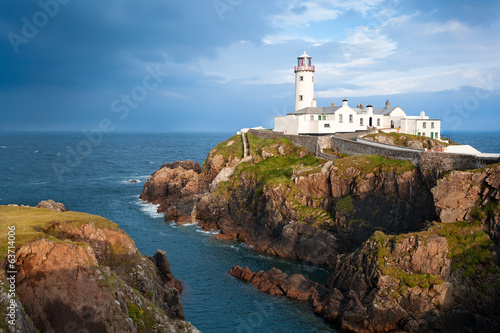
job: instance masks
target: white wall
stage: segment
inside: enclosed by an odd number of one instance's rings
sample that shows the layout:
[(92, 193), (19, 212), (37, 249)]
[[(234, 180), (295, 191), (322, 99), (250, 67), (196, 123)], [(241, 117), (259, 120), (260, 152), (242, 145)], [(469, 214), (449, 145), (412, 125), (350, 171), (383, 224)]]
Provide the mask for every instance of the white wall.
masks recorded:
[(274, 131), (283, 132), (287, 134), (298, 134), (298, 121), (297, 116), (292, 115), (288, 115), (286, 116), (276, 116), (275, 119), (275, 127)]
[[(302, 109), (306, 107), (313, 107), (314, 91), (314, 73), (311, 71), (296, 71), (295, 90), (295, 111)], [(302, 100), (300, 100), (300, 96), (302, 96)]]

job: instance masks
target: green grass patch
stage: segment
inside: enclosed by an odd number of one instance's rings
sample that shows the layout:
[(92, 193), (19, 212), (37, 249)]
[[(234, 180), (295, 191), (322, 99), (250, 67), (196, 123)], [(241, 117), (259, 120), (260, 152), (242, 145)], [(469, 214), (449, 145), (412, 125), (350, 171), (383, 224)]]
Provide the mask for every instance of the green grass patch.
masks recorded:
[(336, 204), (336, 209), (342, 213), (347, 213), (351, 212), (354, 208), (354, 206), (352, 202), (352, 197), (348, 195), (338, 200)]
[[(438, 147), (436, 148), (445, 147), (452, 144), (450, 144), (436, 139), (423, 136), (414, 135), (401, 133), (376, 133), (364, 136), (363, 139), (372, 139), (377, 142), (381, 142), (384, 143), (388, 142), (391, 144), (398, 146), (407, 147), (409, 141), (417, 142), (421, 142), (424, 148), (431, 148), (430, 142), (432, 145), (432, 147)], [(456, 144), (457, 143), (451, 143)]]
[(348, 157), (350, 155), (348, 155), (344, 153), (340, 153), (331, 148), (325, 148), (324, 150), (323, 148), (323, 153), (330, 154), (330, 155), (334, 155), (340, 158)]
[(143, 318), (144, 312), (137, 304), (130, 302), (127, 304), (128, 310), (128, 314), (131, 319), (136, 323), (139, 328), (143, 326)]
[(452, 272), (460, 268), (464, 270), (464, 275), (468, 277), (474, 276), (479, 267), (488, 264), (492, 258), (492, 255), (494, 243), (491, 239), (488, 234), (483, 231), (480, 224), (470, 224), (466, 222), (459, 222), (455, 223), (436, 224), (429, 230), (447, 239), (449, 246), (449, 252), (448, 256), (452, 261)]
[(97, 228), (101, 229), (120, 230), (117, 224), (109, 220), (99, 216), (76, 212), (66, 211), (68, 212), (56, 212), (46, 209), (27, 207), (5, 206), (0, 206), (0, 260), (3, 260), (7, 254), (8, 247), (9, 227), (15, 226), (15, 246), (17, 247), (26, 243), (44, 238), (54, 241), (61, 242), (65, 242), (77, 245), (83, 245), (86, 243), (78, 243), (60, 239), (46, 231), (55, 224), (70, 223), (78, 227), (84, 224), (93, 223)]
[(399, 287), (394, 292), (394, 299), (405, 293), (407, 287), (414, 287), (418, 285), (422, 288), (427, 288), (433, 285), (443, 284), (444, 280), (431, 274), (409, 273), (398, 267), (397, 267), (392, 258), (391, 252), (395, 244), (403, 238), (405, 238), (409, 235), (389, 236), (380, 231), (376, 231), (370, 240), (377, 242), (377, 250), (375, 254), (379, 268), (382, 274), (392, 277), (395, 281), (399, 282)]
[(362, 173), (374, 173), (378, 174), (381, 172), (393, 172), (396, 174), (401, 174), (405, 172), (414, 170), (415, 166), (411, 162), (403, 160), (389, 159), (383, 157), (379, 155), (362, 155), (358, 156), (353, 156), (340, 159), (334, 161), (334, 165), (338, 167), (340, 170), (344, 171), (349, 168), (354, 168), (358, 170)]

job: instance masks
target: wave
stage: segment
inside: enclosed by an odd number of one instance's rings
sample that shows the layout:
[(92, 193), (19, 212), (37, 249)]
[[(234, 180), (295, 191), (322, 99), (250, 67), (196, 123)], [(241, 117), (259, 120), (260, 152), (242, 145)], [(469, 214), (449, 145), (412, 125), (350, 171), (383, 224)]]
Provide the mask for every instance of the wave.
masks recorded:
[(4, 149), (8, 149), (7, 148), (6, 146), (1, 146), (0, 148)]
[(159, 206), (158, 204), (151, 204), (146, 202), (139, 199), (137, 199), (136, 203), (138, 204), (141, 211), (145, 214), (153, 218), (162, 218), (164, 217), (163, 213), (158, 213), (157, 210)]
[(181, 224), (180, 226), (184, 227), (193, 226), (197, 226), (198, 224), (198, 222), (192, 222), (194, 223), (189, 223)]
[(203, 228), (198, 227), (196, 230), (196, 232), (197, 232), (209, 235), (215, 235), (220, 233), (220, 230), (214, 231), (208, 231), (201, 229)]

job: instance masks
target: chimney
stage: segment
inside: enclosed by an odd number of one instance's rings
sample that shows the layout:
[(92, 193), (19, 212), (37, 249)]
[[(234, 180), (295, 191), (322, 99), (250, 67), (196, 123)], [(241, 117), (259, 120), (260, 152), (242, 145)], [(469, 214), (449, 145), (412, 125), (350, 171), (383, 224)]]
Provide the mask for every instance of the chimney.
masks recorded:
[(331, 107), (335, 107), (335, 102), (333, 101), (332, 100)]
[(342, 106), (347, 106), (348, 104), (348, 100), (344, 98), (342, 102)]
[(372, 112), (373, 107), (371, 106), (373, 105), (367, 105), (367, 110), (368, 112)]
[(362, 102), (359, 106), (360, 109), (364, 109), (363, 103)]
[(389, 109), (390, 107), (390, 103), (388, 99), (385, 104), (385, 109)]

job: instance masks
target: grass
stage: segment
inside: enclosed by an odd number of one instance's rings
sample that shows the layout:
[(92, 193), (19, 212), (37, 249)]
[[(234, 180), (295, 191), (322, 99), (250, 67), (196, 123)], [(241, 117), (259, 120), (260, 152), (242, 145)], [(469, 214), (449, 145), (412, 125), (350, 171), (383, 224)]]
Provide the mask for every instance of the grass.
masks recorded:
[(221, 155), (226, 161), (229, 157), (238, 158), (243, 158), (243, 147), (241, 135), (234, 135), (227, 140), (220, 143), (213, 148), (209, 153), (206, 159), (203, 164), (202, 169), (205, 170), (206, 160), (211, 157), (218, 155)]
[(137, 304), (130, 302), (127, 304), (128, 310), (128, 314), (131, 319), (136, 323), (139, 328), (143, 326), (143, 318), (144, 312)]
[(338, 167), (340, 170), (344, 171), (349, 168), (354, 168), (358, 170), (362, 173), (374, 173), (378, 174), (381, 172), (393, 172), (397, 174), (401, 174), (405, 172), (414, 170), (415, 166), (411, 162), (402, 160), (390, 159), (385, 158), (379, 155), (360, 155), (358, 156), (346, 157), (334, 161), (334, 165)]
[(354, 206), (352, 202), (352, 197), (348, 195), (338, 200), (336, 204), (336, 209), (343, 213), (347, 213), (351, 212), (354, 208)]
[(445, 142), (436, 139), (423, 136), (399, 133), (376, 133), (374, 134), (370, 134), (363, 137), (364, 138), (372, 139), (378, 142), (377, 138), (384, 137), (386, 138), (388, 142), (394, 142), (391, 144), (399, 146), (406, 147), (408, 142), (411, 141), (421, 142), (424, 148), (431, 148), (428, 142), (432, 142), (434, 147), (445, 147), (451, 144), (457, 144), (453, 143), (448, 144)]
[(331, 148), (325, 148), (324, 150), (323, 148), (323, 153), (324, 153), (337, 156), (340, 158), (348, 157), (349, 155), (344, 153), (340, 153), (335, 150)]
[(289, 201), (292, 203), (291, 207), (296, 210), (298, 216), (301, 222), (302, 222), (311, 217), (312, 217), (316, 220), (315, 225), (318, 226), (331, 226), (335, 224), (335, 220), (331, 213), (321, 208), (317, 207), (312, 207), (299, 204), (293, 197), (289, 197)]
[(257, 161), (260, 161), (263, 150), (266, 150), (266, 152), (271, 153), (275, 156), (279, 156), (278, 148), (282, 147), (285, 156), (293, 156), (297, 157), (300, 155), (304, 156), (307, 155), (312, 155), (305, 147), (301, 147), (294, 144), (287, 138), (270, 139), (261, 139), (250, 133), (247, 133), (248, 142), (250, 147), (249, 154), (257, 158)]
[[(76, 212), (56, 212), (46, 209), (27, 207), (5, 206), (0, 206), (0, 260), (4, 259), (8, 251), (9, 226), (15, 226), (15, 247), (26, 243), (44, 238), (54, 241), (63, 242), (69, 242), (58, 238), (46, 231), (54, 224), (61, 223), (71, 223), (78, 227), (84, 224), (93, 223), (97, 228), (101, 229), (120, 230), (117, 224), (109, 220), (99, 216)], [(70, 242), (74, 244), (82, 245), (82, 243), (78, 243)]]
[(406, 292), (406, 287), (414, 287), (418, 285), (422, 288), (428, 288), (432, 285), (438, 285), (444, 282), (442, 279), (431, 274), (426, 274), (407, 272), (396, 266), (391, 255), (391, 251), (395, 244), (408, 236), (409, 235), (389, 236), (380, 231), (376, 231), (370, 239), (378, 244), (376, 254), (377, 262), (382, 275), (386, 275), (392, 277), (394, 281), (399, 283), (399, 287), (392, 291), (395, 299)]
[(481, 266), (487, 264), (492, 259), (492, 255), (494, 243), (486, 232), (483, 231), (481, 225), (476, 223), (472, 224), (465, 222), (456, 222), (458, 223), (435, 224), (430, 230), (447, 239), (449, 247), (448, 257), (452, 259), (452, 272), (462, 268), (464, 276), (469, 277), (474, 276)]
[(451, 266), (452, 272), (461, 269), (464, 277), (473, 277), (477, 275), (495, 274), (500, 273), (500, 270), (491, 262), (494, 244), (488, 234), (483, 231), (480, 224), (470, 224), (465, 222), (449, 223), (444, 224), (435, 222), (428, 230), (419, 232), (394, 236), (389, 236), (379, 231), (375, 232), (371, 239), (377, 243), (377, 250), (375, 254), (379, 268), (383, 275), (388, 275), (400, 283), (400, 290), (404, 290), (405, 286), (412, 287), (419, 286), (423, 288), (427, 288), (432, 285), (444, 283), (442, 279), (430, 274), (423, 274), (411, 273), (404, 271), (396, 266), (391, 256), (391, 252), (395, 244), (402, 241), (412, 235), (425, 244), (427, 240), (430, 236), (435, 234), (445, 238), (448, 243), (448, 252), (447, 256), (451, 259)]

